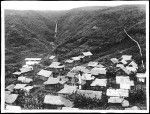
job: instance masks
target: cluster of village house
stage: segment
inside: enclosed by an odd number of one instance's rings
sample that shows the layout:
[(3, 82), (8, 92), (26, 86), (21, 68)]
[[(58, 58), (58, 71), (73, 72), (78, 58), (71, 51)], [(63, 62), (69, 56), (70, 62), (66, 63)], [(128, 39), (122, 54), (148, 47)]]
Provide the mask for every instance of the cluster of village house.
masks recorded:
[[(129, 95), (130, 89), (135, 86), (136, 81), (140, 83), (145, 83), (145, 77), (146, 79), (145, 73), (137, 73), (138, 66), (134, 61), (132, 58), (132, 55), (122, 55), (119, 59), (115, 58), (111, 58), (110, 60), (113, 65), (117, 70), (117, 72), (113, 73), (112, 71), (108, 72), (108, 70), (112, 68), (110, 67), (109, 69), (103, 65), (98, 62), (94, 61), (92, 61), (86, 64), (78, 66), (74, 66), (67, 74), (62, 76), (63, 75), (54, 76), (52, 70), (42, 69), (37, 73), (38, 77), (44, 80), (43, 86), (44, 85), (55, 85), (60, 84), (64, 85), (64, 88), (57, 92), (59, 94), (57, 95), (48, 94), (44, 96), (44, 104), (48, 104), (62, 106), (62, 108), (60, 108), (65, 110), (70, 109), (77, 109), (70, 106), (65, 106), (63, 101), (62, 99), (62, 95), (69, 95), (75, 93), (82, 95), (87, 98), (95, 98), (99, 100), (102, 99), (102, 95), (105, 89), (106, 96), (108, 97), (108, 103), (119, 103), (126, 109), (137, 109), (137, 107), (130, 107), (130, 104), (128, 100), (125, 99), (129, 97)], [(27, 77), (24, 74), (33, 70), (33, 65), (38, 64), (40, 64), (41, 58), (25, 58), (26, 64), (22, 66), (22, 67), (19, 72), (17, 71), (12, 74), (17, 76), (20, 83), (16, 84), (12, 84), (6, 87), (5, 90), (5, 96), (6, 110), (17, 109), (21, 109), (21, 107), (19, 106), (13, 106), (12, 103), (17, 99), (18, 95), (19, 94), (12, 94), (12, 91), (20, 89), (26, 91), (24, 92), (29, 92), (37, 85), (27, 85), (31, 82), (35, 80), (31, 79), (33, 78)], [(64, 70), (65, 70), (67, 64), (73, 64), (74, 62), (84, 58), (89, 57), (93, 55), (91, 52), (83, 52), (83, 54), (79, 56), (75, 57), (73, 57), (64, 61), (65, 64), (61, 64), (60, 62), (54, 61), (46, 68), (59, 69), (60, 72)], [(53, 55), (48, 58), (52, 60), (56, 58), (57, 57)], [(134, 78), (133, 79), (131, 74), (135, 74)], [(98, 88), (97, 91), (93, 89)], [(75, 80), (78, 79), (77, 81)], [(69, 82), (71, 83), (66, 83)]]

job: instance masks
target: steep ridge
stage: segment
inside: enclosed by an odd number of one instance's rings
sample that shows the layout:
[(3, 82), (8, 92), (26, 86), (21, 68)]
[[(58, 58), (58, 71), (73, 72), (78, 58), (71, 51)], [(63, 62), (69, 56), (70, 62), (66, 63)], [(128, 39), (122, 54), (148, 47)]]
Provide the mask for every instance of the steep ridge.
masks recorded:
[[(124, 5), (126, 6), (106, 7), (99, 7), (97, 6), (76, 8), (71, 10), (65, 11), (25, 11), (5, 10), (5, 51), (6, 59), (5, 57), (6, 66), (11, 67), (15, 65), (19, 65), (25, 57), (44, 57), (50, 54), (56, 54), (60, 61), (80, 54), (84, 51), (91, 51), (94, 55), (90, 60), (96, 60), (109, 55), (118, 56), (113, 54), (117, 52), (123, 54), (132, 54), (138, 62), (141, 58), (145, 61), (146, 49), (145, 23), (146, 19), (145, 12), (145, 6), (141, 5), (136, 5), (132, 6)], [(140, 57), (138, 49), (135, 43), (124, 33), (124, 29), (136, 40), (139, 42), (142, 48), (143, 58), (142, 58)], [(54, 37), (55, 32), (54, 31), (56, 21), (58, 25), (58, 31), (56, 40)]]
[(55, 22), (59, 16), (63, 15), (63, 12), (65, 11), (37, 11), (23, 10), (25, 11), (17, 10), (5, 10), (5, 57), (6, 69), (8, 68), (13, 69), (15, 65), (16, 66), (20, 65), (24, 59), (24, 58), (29, 57), (40, 57), (44, 56), (45, 53), (51, 53), (52, 51), (55, 48), (54, 39), (55, 41), (54, 37), (55, 31), (54, 33), (55, 26)]
[[(71, 10), (63, 16), (59, 18), (58, 23), (58, 36), (56, 40), (55, 39), (55, 44), (57, 44), (57, 47), (54, 52), (59, 56), (60, 60), (68, 58), (79, 54), (83, 51), (87, 51), (88, 50), (93, 52), (95, 56), (94, 58), (98, 58), (104, 52), (112, 53), (110, 48), (117, 47), (114, 49), (118, 50), (122, 49), (126, 49), (134, 46), (136, 51), (135, 53), (133, 52), (135, 57), (140, 55), (139, 54), (136, 44), (129, 38), (127, 36), (124, 32), (124, 29), (136, 40), (139, 42), (142, 47), (142, 51), (145, 56), (145, 44), (146, 40), (145, 35), (145, 23), (146, 19), (145, 14), (145, 10), (143, 5), (139, 5), (133, 6), (123, 5), (125, 6), (118, 6), (95, 10)], [(119, 43), (124, 44), (126, 45), (119, 45)], [(131, 53), (133, 50), (130, 50)], [(140, 59), (139, 57), (137, 60)], [(103, 56), (105, 55), (104, 53)]]

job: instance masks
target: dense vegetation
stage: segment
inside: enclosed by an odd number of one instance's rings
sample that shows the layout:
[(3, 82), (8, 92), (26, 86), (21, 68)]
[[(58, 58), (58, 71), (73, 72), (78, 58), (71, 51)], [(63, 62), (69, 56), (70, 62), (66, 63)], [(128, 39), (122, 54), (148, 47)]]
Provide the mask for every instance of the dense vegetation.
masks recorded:
[[(62, 12), (52, 11), (29, 11), (9, 10), (5, 10), (5, 52), (6, 58), (5, 56), (6, 67), (6, 71), (14, 72), (23, 62), (24, 58), (29, 57), (41, 57), (45, 56), (45, 53), (51, 53), (52, 51), (55, 47), (54, 40), (54, 36), (55, 22), (59, 16), (63, 15), (63, 10)], [(6, 72), (6, 76), (7, 75), (10, 73)]]
[(55, 49), (55, 53), (57, 53), (61, 59), (65, 59), (70, 57), (73, 56), (78, 55), (83, 51), (91, 50), (90, 51), (94, 53), (93, 60), (103, 56), (117, 52), (119, 52), (115, 54), (122, 52), (121, 54), (132, 54), (134, 58), (137, 62), (141, 59), (138, 48), (135, 42), (134, 42), (125, 34), (124, 29), (136, 40), (139, 42), (142, 48), (143, 58), (145, 61), (145, 56), (146, 50), (145, 52), (146, 45), (145, 47), (146, 42), (145, 33), (145, 22), (146, 20), (144, 6), (139, 5), (133, 6), (129, 6), (124, 5), (126, 6), (108, 7), (110, 8), (106, 7), (100, 9), (84, 10), (87, 8), (76, 9), (71, 10), (65, 15), (58, 19), (58, 36), (56, 40), (55, 41), (57, 45), (57, 48)]
[[(83, 7), (74, 9), (67, 11), (24, 11), (6, 10), (5, 13), (5, 51), (6, 59), (5, 57), (6, 66), (6, 70), (12, 73), (20, 66), (25, 57), (41, 57), (48, 58), (47, 55), (54, 54), (58, 55), (58, 60), (62, 60), (70, 57), (79, 55), (83, 51), (91, 51), (94, 55), (91, 59), (87, 59), (86, 62), (97, 59), (100, 61), (104, 61), (105, 58), (109, 59), (111, 57), (119, 57), (123, 54), (132, 54), (134, 59), (140, 64), (142, 59), (146, 60), (146, 36), (145, 27), (146, 23), (145, 8), (143, 5), (123, 5), (125, 6), (107, 7)], [(136, 44), (125, 34), (124, 29), (136, 40), (141, 44), (143, 57), (140, 57), (138, 48)], [(54, 37), (55, 22), (59, 23), (58, 24), (58, 31), (56, 40)]]
[[(145, 24), (146, 26), (145, 13), (145, 7), (140, 5), (134, 6), (128, 6), (106, 7), (86, 7), (78, 8), (67, 11), (23, 11), (5, 10), (5, 47), (6, 77), (5, 84), (6, 86), (12, 83), (17, 83), (17, 77), (13, 77), (12, 73), (18, 70), (22, 66), (24, 58), (29, 57), (42, 57), (43, 59), (40, 65), (34, 66), (34, 72), (28, 74), (28, 76), (34, 79), (33, 85), (40, 84), (42, 85), (43, 81), (36, 79), (36, 74), (42, 69), (51, 64), (51, 61), (47, 58), (52, 54), (58, 55), (58, 60), (61, 61), (70, 57), (80, 55), (84, 51), (90, 51), (94, 54), (91, 58), (87, 58), (83, 61), (76, 64), (83, 64), (93, 60), (97, 60), (101, 63), (107, 67), (111, 64), (107, 61), (114, 57), (120, 58), (124, 54), (129, 54), (133, 55), (133, 59), (135, 59), (136, 63), (141, 64), (141, 59), (143, 59), (146, 64), (146, 31)], [(29, 94), (22, 93), (16, 102), (16, 104), (20, 104), (22, 108), (27, 109), (44, 109), (43, 101), (44, 95), (48, 92), (54, 91), (58, 91), (62, 89), (62, 85), (56, 88), (52, 87), (42, 87), (37, 88)], [(74, 94), (68, 98), (74, 103), (75, 107), (82, 106), (82, 109), (92, 109), (97, 106), (104, 105), (94, 99), (91, 100), (77, 94), (75, 96)], [(124, 29), (136, 40), (140, 43), (142, 50), (143, 57), (140, 57), (138, 48), (136, 44), (125, 34)], [(137, 101), (134, 99), (138, 99), (145, 102), (145, 98), (139, 96), (146, 96), (141, 91), (140, 95), (132, 95), (130, 100)], [(58, 33), (56, 40), (54, 37), (55, 22), (59, 23), (58, 24)], [(62, 74), (66, 75), (70, 68), (76, 65), (74, 64), (66, 67), (66, 72)]]

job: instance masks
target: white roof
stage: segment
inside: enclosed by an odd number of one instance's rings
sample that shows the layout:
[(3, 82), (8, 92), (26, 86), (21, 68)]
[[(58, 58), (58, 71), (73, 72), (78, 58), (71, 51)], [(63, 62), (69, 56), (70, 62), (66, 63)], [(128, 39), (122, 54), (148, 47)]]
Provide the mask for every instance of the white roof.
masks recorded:
[(71, 63), (75, 60), (67, 60), (64, 62)]
[(80, 60), (80, 59), (85, 57), (86, 56), (78, 55), (80, 56), (72, 57), (73, 60)]
[(98, 62), (90, 62), (89, 61), (88, 66), (90, 66), (94, 67), (98, 65)]
[(91, 84), (91, 86), (106, 86), (107, 82), (107, 79), (95, 79)]
[(143, 78), (139, 78), (138, 81), (141, 82), (145, 82), (145, 79)]
[(140, 110), (140, 108), (136, 106), (132, 106), (134, 107), (126, 108), (124, 109), (126, 110)]
[(32, 65), (39, 64), (41, 62), (39, 61), (28, 61), (27, 60), (26, 65)]
[(72, 68), (75, 70), (81, 70), (87, 68), (83, 66), (77, 66)]
[(108, 99), (108, 103), (121, 103), (124, 99), (120, 97), (111, 97)]
[(137, 68), (138, 68), (138, 65), (133, 61), (128, 65), (132, 65), (132, 67)]
[(128, 62), (126, 60), (122, 59), (120, 62), (124, 64), (127, 64)]
[(47, 95), (46, 95), (44, 99), (44, 103), (46, 104), (59, 105), (64, 105), (64, 103), (62, 101), (62, 97), (61, 96)]
[(25, 67), (30, 67), (30, 66), (25, 64), (25, 65), (22, 66), (22, 68)]
[(116, 67), (123, 68), (125, 66), (122, 64), (117, 64)]
[(132, 71), (127, 70), (126, 67), (122, 66), (123, 67), (120, 67), (125, 73), (129, 75), (131, 72)]
[(15, 110), (15, 112), (22, 109), (21, 108), (20, 106), (7, 105), (6, 106), (6, 110), (8, 110), (14, 112)]
[(35, 61), (39, 61), (43, 58), (25, 58), (26, 61), (33, 61), (31, 60)]
[(129, 101), (125, 100), (123, 100), (122, 104), (121, 102), (122, 106), (123, 107), (128, 107), (129, 105)]
[(124, 97), (128, 97), (129, 96), (129, 92), (128, 89), (107, 89), (106, 94), (107, 96), (111, 96)]
[(110, 59), (114, 64), (119, 62), (117, 58), (112, 58)]
[(59, 79), (57, 78), (49, 77), (48, 80), (43, 83), (43, 84), (47, 85), (48, 84), (58, 84), (59, 83)]
[(77, 90), (77, 94), (84, 96), (84, 97), (94, 99), (92, 98), (101, 99), (102, 97), (102, 91), (98, 91), (88, 90)]
[(14, 89), (15, 85), (13, 84), (10, 85), (6, 87), (7, 90), (12, 91)]
[(75, 77), (76, 73), (70, 72), (68, 72), (67, 75), (69, 77)]
[(91, 71), (86, 68), (79, 70), (85, 73), (91, 73), (89, 72)]
[(11, 91), (5, 91), (5, 95), (7, 95), (11, 94)]
[(82, 52), (84, 56), (89, 56), (94, 55), (90, 52)]
[(18, 81), (20, 81), (24, 83), (29, 83), (33, 81), (33, 79), (24, 77), (25, 76), (20, 76), (19, 78), (18, 76)]
[(63, 65), (59, 66), (54, 67), (56, 68), (64, 68), (65, 66), (66, 65)]
[(7, 103), (11, 103), (15, 102), (15, 101), (17, 98), (19, 94), (5, 94), (5, 102)]
[(57, 93), (66, 94), (70, 94), (74, 93), (77, 89), (77, 86), (70, 86), (65, 84), (64, 88)]
[(25, 90), (29, 92), (33, 87), (34, 86), (27, 86), (23, 88)]
[(81, 55), (77, 57), (83, 58), (86, 56), (83, 55)]
[(117, 84), (124, 83), (130, 83), (130, 79), (129, 76), (116, 76), (116, 82)]
[(60, 65), (62, 63), (58, 62), (52, 62), (50, 66), (48, 67), (53, 68), (54, 68)]
[(85, 73), (89, 73), (90, 72), (86, 67), (82, 66), (75, 66), (77, 67), (72, 67), (74, 68), (70, 71), (81, 71)]
[(116, 76), (116, 83), (119, 84), (120, 84), (120, 88), (123, 89), (130, 89), (130, 86), (134, 86), (134, 81), (131, 81), (129, 77), (130, 76)]
[(14, 88), (15, 89), (22, 89), (28, 84), (16, 84)]
[(53, 55), (48, 58), (50, 59), (54, 59), (56, 57)]
[(91, 28), (93, 29), (97, 29), (98, 27), (96, 25)]
[(146, 78), (146, 73), (138, 73), (137, 72), (136, 77), (141, 78)]
[(122, 55), (122, 57), (121, 58), (125, 60), (131, 60), (132, 59), (132, 55)]
[(132, 89), (129, 87), (132, 87), (128, 84), (120, 84), (120, 89)]
[(21, 73), (23, 73), (28, 72), (33, 70), (33, 68), (26, 68), (28, 67), (24, 68), (26, 67), (20, 69)]
[(20, 75), (22, 73), (20, 72), (15, 72), (12, 74), (16, 75)]
[(93, 80), (94, 78), (95, 77), (91, 77), (93, 76), (89, 73), (83, 73), (82, 78), (82, 80)]
[(94, 68), (89, 72), (94, 75), (102, 74), (106, 74), (106, 68), (95, 68), (97, 67)]
[(27, 65), (23, 65), (22, 68), (29, 68), (33, 69), (33, 66), (30, 66), (26, 64)]
[(80, 57), (72, 57), (72, 59), (76, 61), (76, 60), (80, 60)]
[(137, 68), (135, 67), (126, 66), (126, 69), (130, 72), (135, 72), (133, 73), (137, 72)]
[(62, 107), (62, 110), (80, 110), (77, 108), (65, 107)]
[(50, 77), (52, 73), (52, 71), (43, 70), (42, 68), (41, 72), (40, 70), (37, 75), (40, 75), (46, 77)]

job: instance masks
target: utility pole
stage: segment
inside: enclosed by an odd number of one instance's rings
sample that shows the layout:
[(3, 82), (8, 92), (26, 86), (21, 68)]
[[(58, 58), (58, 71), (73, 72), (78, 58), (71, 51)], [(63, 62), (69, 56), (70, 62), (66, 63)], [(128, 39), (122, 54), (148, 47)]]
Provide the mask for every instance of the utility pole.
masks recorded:
[[(141, 58), (142, 58), (142, 53), (141, 48), (138, 42), (131, 37), (126, 31), (124, 28), (124, 31), (130, 39), (136, 43), (139, 49)], [(144, 64), (142, 59), (142, 66), (144, 69)]]
[(55, 32), (55, 36), (54, 36), (56, 39), (57, 29), (57, 23), (56, 21)]

